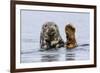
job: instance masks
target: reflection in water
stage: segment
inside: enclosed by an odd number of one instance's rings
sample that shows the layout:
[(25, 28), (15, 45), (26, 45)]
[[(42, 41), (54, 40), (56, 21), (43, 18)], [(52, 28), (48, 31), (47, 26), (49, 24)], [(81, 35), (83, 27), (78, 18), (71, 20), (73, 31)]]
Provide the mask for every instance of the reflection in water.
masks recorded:
[(66, 56), (66, 60), (75, 60), (75, 54), (73, 49), (66, 49), (67, 51)]
[(46, 54), (48, 55), (45, 54), (41, 56), (41, 62), (47, 62), (58, 61), (59, 55), (57, 54)]
[[(56, 49), (52, 49), (45, 51), (40, 51), (40, 48), (35, 49), (31, 49), (21, 50), (21, 63), (25, 63), (38, 62), (47, 62), (62, 61), (66, 61), (81, 60), (89, 60), (90, 53), (89, 50), (89, 44), (84, 44), (80, 45), (77, 47), (73, 49), (60, 48)], [(30, 44), (29, 46), (31, 46)]]

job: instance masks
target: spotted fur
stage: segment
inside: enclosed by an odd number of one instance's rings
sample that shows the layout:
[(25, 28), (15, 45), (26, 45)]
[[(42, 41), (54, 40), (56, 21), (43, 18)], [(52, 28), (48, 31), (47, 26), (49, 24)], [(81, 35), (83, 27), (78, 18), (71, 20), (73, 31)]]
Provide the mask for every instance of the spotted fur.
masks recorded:
[(40, 35), (40, 47), (43, 49), (58, 48), (65, 46), (64, 45), (64, 43), (60, 35), (58, 27), (54, 22), (45, 22), (47, 23), (43, 24), (42, 29)]

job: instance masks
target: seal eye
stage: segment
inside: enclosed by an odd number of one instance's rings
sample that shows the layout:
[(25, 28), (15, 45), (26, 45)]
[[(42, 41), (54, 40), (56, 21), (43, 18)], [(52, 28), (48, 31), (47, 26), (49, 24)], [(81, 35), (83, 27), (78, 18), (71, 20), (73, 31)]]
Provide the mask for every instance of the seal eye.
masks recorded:
[(56, 27), (57, 27), (56, 23), (55, 26)]
[(44, 26), (47, 27), (47, 24)]

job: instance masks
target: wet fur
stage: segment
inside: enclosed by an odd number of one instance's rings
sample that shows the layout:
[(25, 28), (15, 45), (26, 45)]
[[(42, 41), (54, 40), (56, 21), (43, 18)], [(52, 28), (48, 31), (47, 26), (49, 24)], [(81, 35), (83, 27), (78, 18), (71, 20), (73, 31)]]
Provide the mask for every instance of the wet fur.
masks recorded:
[(66, 39), (67, 43), (66, 41), (66, 48), (75, 48), (77, 45), (75, 34), (76, 29), (75, 28), (75, 27), (70, 24), (66, 25), (65, 29)]
[(40, 48), (45, 49), (58, 48), (65, 46), (64, 45), (64, 43), (60, 35), (58, 27), (54, 22), (48, 22), (44, 24), (43, 23), (42, 29), (40, 35)]

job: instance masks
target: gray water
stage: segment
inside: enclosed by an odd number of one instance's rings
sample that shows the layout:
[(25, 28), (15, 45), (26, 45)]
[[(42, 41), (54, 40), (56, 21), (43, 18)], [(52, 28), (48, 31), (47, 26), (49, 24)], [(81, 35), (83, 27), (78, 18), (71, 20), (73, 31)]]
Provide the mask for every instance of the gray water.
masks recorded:
[[(65, 11), (67, 12), (51, 11), (47, 11), (31, 10), (21, 10), (20, 14), (21, 16), (21, 34), (20, 32), (21, 36), (21, 45), (20, 49), (21, 51), (21, 55), (20, 60), (21, 58), (21, 63), (25, 63), (40, 62), (44, 62), (61, 61), (65, 61), (82, 60), (89, 60), (90, 56), (89, 58), (90, 50), (90, 14), (87, 12), (69, 12)], [(49, 51), (40, 51), (41, 48), (40, 47), (39, 40), (40, 42), (40, 34), (42, 26), (45, 22), (48, 22), (46, 21), (50, 21), (54, 22), (58, 25), (59, 31), (59, 32), (61, 36), (65, 43), (66, 41), (66, 37), (64, 29), (65, 27), (68, 23), (72, 23), (75, 28), (76, 28), (76, 33), (75, 31), (76, 36), (76, 40), (78, 45), (78, 47), (71, 49), (62, 48), (47, 50)]]
[(42, 48), (37, 48), (36, 49), (36, 45), (38, 47), (39, 45), (39, 43), (37, 42), (33, 42), (31, 38), (29, 41), (29, 38), (26, 42), (24, 39), (23, 43), (24, 41), (24, 45), (25, 47), (23, 48), (29, 48), (27, 49), (21, 50), (21, 63), (25, 63), (38, 62), (47, 62), (62, 61), (66, 61), (81, 60), (88, 60), (89, 58), (89, 44), (82, 44), (78, 45), (78, 47), (71, 49), (61, 48), (53, 49), (42, 51), (39, 50)]

